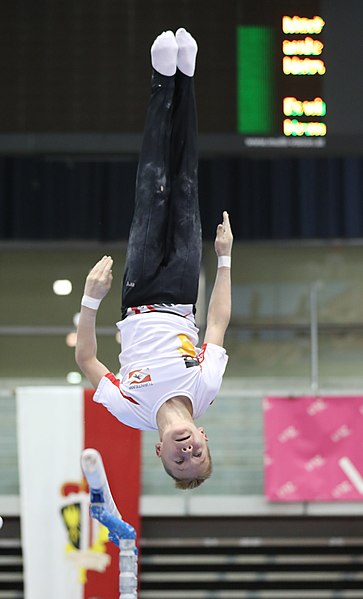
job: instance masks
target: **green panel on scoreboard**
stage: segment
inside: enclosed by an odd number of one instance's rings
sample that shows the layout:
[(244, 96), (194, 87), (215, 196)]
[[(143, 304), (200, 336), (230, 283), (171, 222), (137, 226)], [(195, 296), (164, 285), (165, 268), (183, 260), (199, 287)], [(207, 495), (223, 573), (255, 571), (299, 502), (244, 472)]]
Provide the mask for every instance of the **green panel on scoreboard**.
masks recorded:
[(237, 31), (237, 128), (239, 133), (246, 134), (270, 134), (273, 128), (273, 33), (271, 29), (265, 27), (247, 26), (238, 26)]

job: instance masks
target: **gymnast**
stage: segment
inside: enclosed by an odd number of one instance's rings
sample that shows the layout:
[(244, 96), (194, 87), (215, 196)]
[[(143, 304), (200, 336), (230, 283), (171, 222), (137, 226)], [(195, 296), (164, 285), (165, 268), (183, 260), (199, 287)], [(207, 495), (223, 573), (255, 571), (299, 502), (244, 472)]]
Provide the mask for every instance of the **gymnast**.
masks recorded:
[(122, 423), (141, 430), (158, 430), (160, 440), (154, 448), (166, 471), (174, 480), (177, 488), (188, 489), (197, 487), (211, 475), (212, 464), (206, 431), (194, 423), (209, 407), (219, 391), (228, 358), (223, 343), (231, 312), (231, 253), (233, 240), (228, 213), (224, 210), (222, 223), (217, 226), (214, 246), (217, 257), (217, 272), (208, 308), (205, 335), (202, 347), (198, 348), (198, 330), (195, 324), (195, 306), (197, 299), (202, 247), (202, 240), (198, 198), (197, 119), (194, 90), (194, 74), (198, 45), (185, 29), (181, 28), (177, 32), (167, 31), (158, 36), (151, 47), (152, 86), (136, 180), (135, 209), (129, 237), (122, 289), (122, 316), (117, 325), (121, 334), (120, 372), (117, 377), (97, 358), (96, 319), (97, 309), (111, 287), (113, 259), (105, 255), (92, 269), (86, 278), (77, 334), (76, 359), (78, 366), (96, 389), (94, 400), (102, 404)]

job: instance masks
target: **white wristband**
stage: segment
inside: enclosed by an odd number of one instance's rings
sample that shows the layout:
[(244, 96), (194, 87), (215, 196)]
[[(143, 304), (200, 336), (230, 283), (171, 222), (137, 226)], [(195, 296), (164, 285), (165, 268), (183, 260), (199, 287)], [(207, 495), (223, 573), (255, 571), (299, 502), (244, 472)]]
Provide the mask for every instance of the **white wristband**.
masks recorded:
[(218, 268), (223, 267), (231, 268), (231, 256), (218, 256)]
[(101, 302), (101, 299), (99, 299), (93, 298), (87, 295), (83, 295), (81, 302), (81, 305), (89, 308), (97, 311)]

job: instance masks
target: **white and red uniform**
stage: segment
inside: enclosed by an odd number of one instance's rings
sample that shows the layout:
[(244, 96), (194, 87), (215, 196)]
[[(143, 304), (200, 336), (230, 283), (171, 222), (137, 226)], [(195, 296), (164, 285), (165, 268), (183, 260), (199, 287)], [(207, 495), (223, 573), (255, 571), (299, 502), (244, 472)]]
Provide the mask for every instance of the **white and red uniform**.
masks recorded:
[(111, 372), (102, 378), (94, 396), (95, 401), (102, 404), (121, 422), (131, 427), (143, 430), (157, 430), (156, 415), (161, 405), (172, 397), (180, 395), (188, 397), (192, 403), (194, 420), (202, 415), (213, 401), (220, 388), (228, 357), (224, 348), (210, 343), (206, 344), (200, 349), (196, 347), (198, 340), (198, 331), (194, 322), (192, 305), (160, 305), (144, 306), (128, 310), (130, 315), (116, 324), (121, 332), (120, 378), (116, 378)]

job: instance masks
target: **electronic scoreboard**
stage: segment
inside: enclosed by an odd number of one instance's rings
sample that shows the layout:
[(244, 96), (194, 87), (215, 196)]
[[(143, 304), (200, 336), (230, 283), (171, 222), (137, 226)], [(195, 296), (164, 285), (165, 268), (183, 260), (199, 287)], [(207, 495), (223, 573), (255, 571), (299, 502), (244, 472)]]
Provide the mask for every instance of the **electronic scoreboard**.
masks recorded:
[[(363, 86), (363, 45), (360, 40), (363, 20), (363, 1), (358, 0), (137, 0), (130, 2), (107, 0), (42, 0), (37, 3), (20, 0), (4, 5), (0, 22), (2, 89), (0, 97), (0, 141), (12, 134), (52, 135), (56, 145), (58, 134), (88, 134), (117, 135), (129, 139), (142, 133), (150, 79), (149, 49), (154, 37), (162, 30), (185, 26), (196, 36), (199, 46), (196, 83), (201, 144), (215, 152), (248, 153), (290, 151), (313, 151), (323, 155), (330, 153), (361, 153), (363, 146), (363, 120), (361, 116), (361, 97)], [(101, 135), (97, 146), (102, 153), (104, 139)]]

